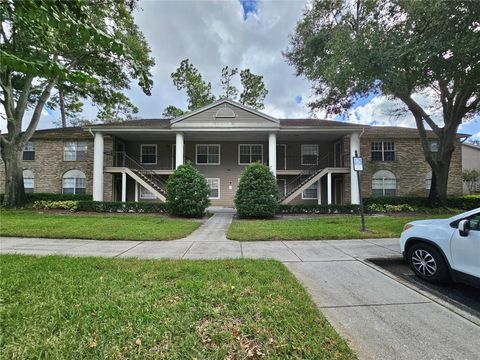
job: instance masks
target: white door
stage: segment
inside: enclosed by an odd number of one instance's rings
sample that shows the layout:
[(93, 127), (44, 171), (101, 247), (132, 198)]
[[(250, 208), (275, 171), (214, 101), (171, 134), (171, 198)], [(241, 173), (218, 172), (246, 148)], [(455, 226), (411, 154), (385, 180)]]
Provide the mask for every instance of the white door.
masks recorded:
[(454, 269), (480, 278), (480, 212), (469, 217), (469, 230), (467, 236), (461, 236), (458, 229), (456, 229), (452, 237), (451, 244), (451, 250), (453, 266)]

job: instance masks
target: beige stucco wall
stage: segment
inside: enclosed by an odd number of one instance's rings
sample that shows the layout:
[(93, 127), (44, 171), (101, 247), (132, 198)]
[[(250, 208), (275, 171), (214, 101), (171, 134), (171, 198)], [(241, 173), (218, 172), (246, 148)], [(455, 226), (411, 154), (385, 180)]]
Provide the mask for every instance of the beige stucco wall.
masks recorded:
[(462, 168), (465, 169), (475, 169), (480, 170), (480, 147), (474, 147), (467, 145), (462, 144)]

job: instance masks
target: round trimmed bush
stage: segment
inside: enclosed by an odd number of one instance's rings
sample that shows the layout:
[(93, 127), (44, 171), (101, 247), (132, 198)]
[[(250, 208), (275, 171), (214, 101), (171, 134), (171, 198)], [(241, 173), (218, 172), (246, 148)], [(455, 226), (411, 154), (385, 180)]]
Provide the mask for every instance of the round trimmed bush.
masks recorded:
[(200, 217), (204, 216), (206, 208), (210, 205), (209, 196), (210, 191), (204, 176), (189, 162), (178, 167), (168, 179), (167, 184), (167, 194), (166, 199), (168, 212), (173, 215), (184, 217)]
[(245, 218), (268, 218), (274, 216), (278, 203), (278, 189), (275, 178), (267, 166), (259, 163), (253, 163), (246, 167), (241, 175), (237, 191), (235, 197), (235, 205), (239, 216)]

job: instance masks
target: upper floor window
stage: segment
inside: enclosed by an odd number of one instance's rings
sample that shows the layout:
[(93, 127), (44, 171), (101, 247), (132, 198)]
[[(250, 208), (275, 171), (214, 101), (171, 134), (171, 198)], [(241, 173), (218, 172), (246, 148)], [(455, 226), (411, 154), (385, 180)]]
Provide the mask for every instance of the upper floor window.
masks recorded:
[(318, 197), (318, 189), (317, 182), (316, 182), (306, 189), (304, 191), (302, 194), (302, 199), (317, 199)]
[(318, 144), (302, 144), (301, 147), (301, 165), (314, 165), (318, 164)]
[(220, 144), (196, 144), (196, 164), (205, 165), (220, 165)]
[(23, 160), (35, 160), (35, 143), (28, 141), (23, 152)]
[(254, 162), (263, 162), (263, 144), (239, 144), (239, 165), (247, 165)]
[(206, 180), (210, 190), (209, 198), (212, 199), (220, 199), (220, 179), (218, 178), (207, 178)]
[(396, 179), (395, 175), (391, 172), (386, 170), (382, 170), (375, 172), (372, 178), (372, 195), (375, 197), (381, 197), (396, 196)]
[(25, 193), (33, 193), (34, 191), (34, 175), (32, 171), (27, 169), (25, 170), (23, 170), (23, 175), (24, 187)]
[(371, 143), (372, 159), (374, 161), (394, 161), (395, 159), (395, 146), (393, 141), (379, 141), (377, 142), (373, 142)]
[(151, 165), (155, 165), (157, 162), (157, 145), (155, 144), (141, 144), (141, 163), (144, 164)]
[(87, 143), (83, 141), (67, 141), (65, 142), (64, 143), (64, 160), (67, 161), (77, 161), (86, 160), (87, 156)]
[(82, 171), (78, 170), (71, 170), (66, 172), (63, 176), (62, 181), (62, 194), (86, 194), (86, 176)]

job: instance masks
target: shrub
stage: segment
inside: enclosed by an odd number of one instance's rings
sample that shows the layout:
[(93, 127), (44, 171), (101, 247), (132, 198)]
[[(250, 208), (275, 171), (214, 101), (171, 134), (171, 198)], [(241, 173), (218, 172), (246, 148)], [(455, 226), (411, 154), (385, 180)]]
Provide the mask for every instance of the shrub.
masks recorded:
[[(27, 203), (33, 203), (36, 201), (59, 201), (92, 200), (92, 195), (88, 194), (65, 194), (43, 193), (26, 193)], [(3, 204), (4, 194), (0, 194), (0, 204)]]
[(253, 163), (246, 167), (242, 173), (240, 179), (234, 202), (239, 216), (245, 218), (266, 218), (273, 217), (278, 205), (278, 189), (275, 178), (267, 166), (259, 163)]
[(200, 217), (204, 216), (206, 208), (209, 206), (210, 202), (209, 198), (210, 190), (206, 181), (202, 174), (189, 162), (178, 167), (168, 179), (167, 184), (167, 208), (170, 214), (185, 217)]
[(72, 211), (76, 211), (77, 209), (78, 201), (69, 200), (65, 201), (55, 201), (41, 200), (37, 200), (39, 201), (34, 201), (33, 206), (33, 208), (38, 209), (63, 209)]
[(166, 213), (166, 206), (164, 203), (144, 202), (102, 202), (86, 200), (72, 201), (49, 201), (41, 200), (33, 202), (33, 207), (36, 209), (63, 209), (73, 211), (111, 212), (145, 213)]
[(277, 207), (277, 213), (280, 214), (359, 214), (359, 205), (339, 205), (335, 204), (325, 205), (314, 205), (310, 204), (304, 205), (282, 205), (282, 204)]
[[(409, 205), (416, 211), (424, 211), (428, 208), (432, 208), (428, 202), (428, 198), (424, 197), (380, 197), (378, 198), (365, 198), (364, 201), (365, 208), (367, 211), (378, 212), (386, 212), (385, 207), (386, 205), (395, 206), (400, 206)], [(443, 205), (446, 208), (452, 208), (462, 210), (470, 210), (480, 207), (480, 195), (467, 195), (469, 196), (455, 197), (448, 198)]]

